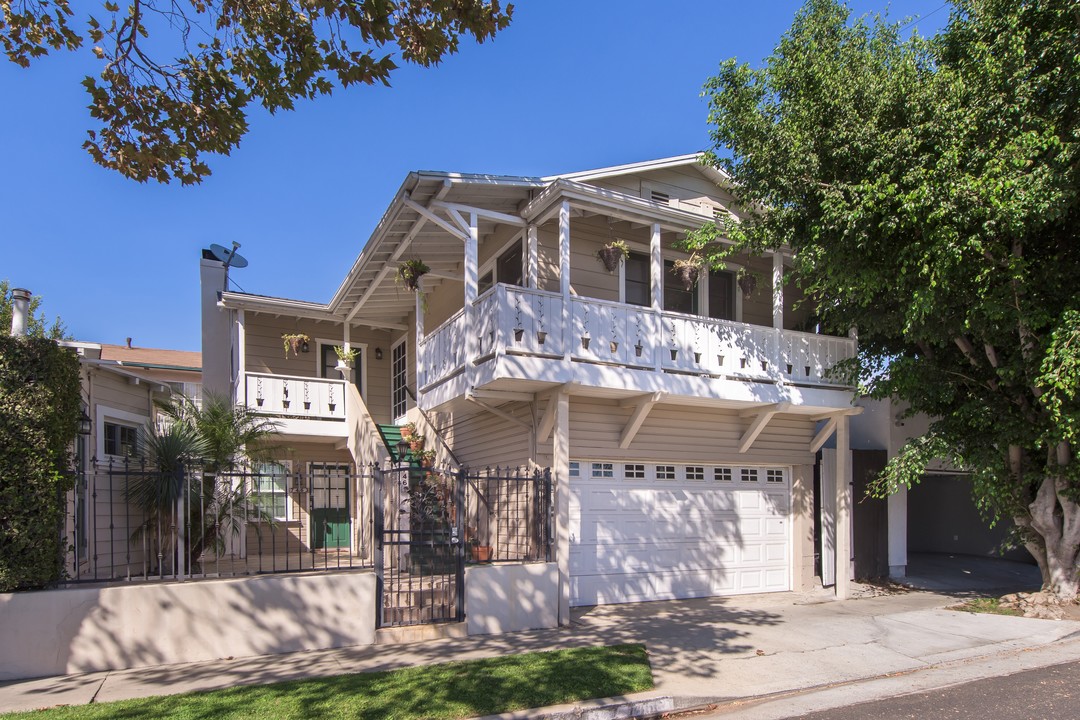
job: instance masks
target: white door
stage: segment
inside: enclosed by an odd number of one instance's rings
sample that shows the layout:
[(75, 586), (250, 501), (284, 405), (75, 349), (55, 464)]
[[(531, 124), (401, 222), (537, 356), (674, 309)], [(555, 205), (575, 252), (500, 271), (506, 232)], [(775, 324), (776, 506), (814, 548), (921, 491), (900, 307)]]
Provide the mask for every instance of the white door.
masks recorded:
[(570, 531), (571, 604), (576, 606), (788, 590), (791, 586), (790, 475), (788, 468), (676, 465), (580, 461), (571, 464)]

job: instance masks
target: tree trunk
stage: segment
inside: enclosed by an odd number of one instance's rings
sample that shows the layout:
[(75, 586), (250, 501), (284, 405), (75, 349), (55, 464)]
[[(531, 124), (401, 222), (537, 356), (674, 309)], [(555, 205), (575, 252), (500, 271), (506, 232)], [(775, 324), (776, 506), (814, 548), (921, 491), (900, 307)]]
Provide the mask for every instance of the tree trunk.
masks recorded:
[(1030, 514), (1029, 518), (1017, 518), (1018, 524), (1027, 528), (1038, 535), (1042, 543), (1029, 541), (1025, 544), (1036, 560), (1042, 573), (1043, 591), (1054, 595), (1063, 600), (1075, 600), (1080, 592), (1080, 505), (1067, 495), (1068, 482), (1063, 472), (1055, 475), (1048, 474), (1041, 483), (1035, 498), (1028, 507)]

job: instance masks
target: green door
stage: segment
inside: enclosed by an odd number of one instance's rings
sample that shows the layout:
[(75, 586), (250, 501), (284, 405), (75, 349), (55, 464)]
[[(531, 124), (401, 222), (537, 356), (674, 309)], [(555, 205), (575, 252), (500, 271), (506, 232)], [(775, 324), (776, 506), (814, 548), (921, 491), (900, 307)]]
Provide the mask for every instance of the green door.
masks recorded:
[(349, 483), (351, 476), (349, 465), (326, 463), (312, 463), (310, 467), (311, 495), (311, 546), (316, 549), (350, 547)]
[(349, 547), (349, 529), (350, 525), (347, 508), (326, 508), (314, 510), (312, 514), (313, 530), (313, 544), (315, 549)]

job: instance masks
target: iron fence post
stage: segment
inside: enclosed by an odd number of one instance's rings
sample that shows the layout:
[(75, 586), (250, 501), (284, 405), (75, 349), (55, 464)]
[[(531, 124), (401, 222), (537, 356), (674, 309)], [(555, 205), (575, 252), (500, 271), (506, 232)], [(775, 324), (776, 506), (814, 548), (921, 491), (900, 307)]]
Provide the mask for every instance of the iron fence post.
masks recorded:
[(384, 619), (383, 615), (384, 567), (384, 507), (385, 475), (383, 469), (377, 464), (372, 464), (373, 478), (373, 507), (374, 535), (373, 540), (374, 552), (373, 563), (376, 580), (376, 627), (383, 627)]
[(456, 618), (459, 623), (465, 619), (465, 554), (464, 531), (466, 472), (464, 468), (459, 468), (456, 477), (454, 502), (457, 510), (454, 525), (454, 529), (456, 533), (455, 553), (456, 563)]

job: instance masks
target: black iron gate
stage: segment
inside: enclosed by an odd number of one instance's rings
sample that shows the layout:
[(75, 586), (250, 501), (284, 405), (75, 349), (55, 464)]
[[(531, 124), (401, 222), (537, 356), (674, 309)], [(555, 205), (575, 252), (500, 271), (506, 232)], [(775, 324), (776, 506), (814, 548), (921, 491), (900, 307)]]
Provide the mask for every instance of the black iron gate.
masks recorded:
[(388, 627), (464, 620), (464, 562), (463, 527), (464, 487), (458, 472), (402, 464), (376, 473), (375, 532), (376, 543), (375, 566), (379, 584), (379, 627)]

